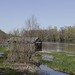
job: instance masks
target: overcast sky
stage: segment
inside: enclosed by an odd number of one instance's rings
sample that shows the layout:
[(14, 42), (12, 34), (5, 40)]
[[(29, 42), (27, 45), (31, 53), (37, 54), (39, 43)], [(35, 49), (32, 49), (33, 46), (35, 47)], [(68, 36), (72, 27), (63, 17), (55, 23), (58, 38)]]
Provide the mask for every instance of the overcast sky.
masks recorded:
[(24, 27), (25, 25), (25, 20), (27, 20), (29, 18), (34, 14), (36, 16), (37, 20), (37, 21), (40, 25), (40, 27), (45, 28), (49, 28), (47, 27), (51, 25), (53, 26), (57, 26), (58, 28), (64, 26), (73, 26), (75, 23), (75, 0), (0, 0), (0, 29), (6, 32), (7, 34), (10, 30), (11, 31), (18, 28), (20, 29)]

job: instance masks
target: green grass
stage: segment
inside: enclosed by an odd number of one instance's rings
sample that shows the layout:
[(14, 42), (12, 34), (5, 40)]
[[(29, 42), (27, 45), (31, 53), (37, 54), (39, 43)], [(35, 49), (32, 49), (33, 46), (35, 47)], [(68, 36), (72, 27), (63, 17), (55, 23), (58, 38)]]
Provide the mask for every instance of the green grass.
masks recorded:
[(8, 68), (0, 68), (0, 73), (3, 73), (5, 75), (22, 75), (22, 72), (19, 72), (19, 71)]
[(10, 51), (6, 50), (9, 48), (5, 47), (1, 47), (0, 45), (0, 52), (7, 53)]
[(66, 56), (69, 55), (75, 55), (74, 53), (70, 53), (60, 52), (55, 52), (53, 53), (42, 53), (40, 54), (45, 54), (54, 56), (54, 57), (53, 61), (49, 61), (43, 60), (41, 59), (42, 64), (43, 63), (47, 63), (48, 67), (52, 68), (52, 69), (64, 72), (69, 73), (71, 75), (75, 75), (75, 56)]
[(19, 73), (19, 71), (8, 68), (7, 67), (6, 75), (11, 75), (9, 74), (14, 75), (22, 75), (20, 71)]
[(3, 62), (5, 59), (9, 51), (8, 52), (7, 47), (1, 47), (0, 45), (0, 52), (5, 54), (2, 54), (2, 57), (0, 57), (0, 68), (4, 68)]
[(4, 47), (1, 47), (0, 45), (0, 51), (3, 51), (8, 48)]

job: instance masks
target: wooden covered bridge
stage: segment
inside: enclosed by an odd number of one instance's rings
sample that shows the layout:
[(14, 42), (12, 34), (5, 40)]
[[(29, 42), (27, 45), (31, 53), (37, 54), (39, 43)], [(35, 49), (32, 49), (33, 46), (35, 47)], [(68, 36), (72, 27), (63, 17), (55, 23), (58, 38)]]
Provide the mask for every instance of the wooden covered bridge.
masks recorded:
[(12, 45), (12, 43), (17, 43), (15, 44), (20, 43), (26, 42), (27, 45), (28, 43), (32, 45), (34, 45), (35, 52), (36, 51), (42, 51), (42, 41), (37, 37), (30, 37), (32, 38), (28, 37), (25, 38), (21, 37), (16, 37), (14, 38), (15, 37), (8, 39), (8, 46)]

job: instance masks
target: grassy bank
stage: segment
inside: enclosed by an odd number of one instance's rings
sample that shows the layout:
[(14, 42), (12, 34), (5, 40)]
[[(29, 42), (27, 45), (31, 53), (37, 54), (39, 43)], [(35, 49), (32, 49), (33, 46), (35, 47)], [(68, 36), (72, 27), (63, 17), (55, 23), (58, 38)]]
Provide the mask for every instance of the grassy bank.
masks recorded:
[[(43, 63), (47, 63), (48, 67), (49, 67), (55, 70), (65, 72), (70, 74), (71, 75), (75, 75), (75, 56), (72, 55), (75, 55), (74, 53), (70, 53), (60, 52), (55, 52), (53, 53), (41, 53), (41, 56), (43, 54), (50, 55), (54, 56), (53, 61), (49, 61), (43, 60), (41, 59), (42, 64)], [(68, 56), (69, 55), (71, 56)]]

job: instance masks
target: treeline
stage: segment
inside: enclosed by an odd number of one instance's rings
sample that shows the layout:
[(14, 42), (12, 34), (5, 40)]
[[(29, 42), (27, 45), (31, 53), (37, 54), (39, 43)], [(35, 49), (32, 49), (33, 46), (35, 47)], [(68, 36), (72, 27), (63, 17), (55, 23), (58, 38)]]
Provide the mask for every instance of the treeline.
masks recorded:
[(65, 27), (61, 27), (59, 31), (58, 28), (55, 26), (54, 28), (46, 29), (47, 30), (42, 29), (36, 30), (32, 30), (30, 31), (33, 37), (39, 37), (42, 41), (55, 42), (75, 42), (75, 26), (70, 26), (66, 27), (65, 25)]
[(13, 33), (6, 34), (6, 33), (1, 30), (0, 31), (0, 42), (3, 40), (9, 39), (11, 37), (17, 37), (26, 35), (26, 37), (29, 32), (30, 34), (30, 36), (33, 37), (39, 37), (42, 41), (47, 42), (45, 41), (50, 42), (75, 42), (75, 26), (71, 26), (65, 27), (67, 26), (63, 27), (61, 27), (58, 31), (58, 29), (55, 25), (55, 27), (47, 29), (41, 29), (41, 28), (34, 30), (35, 29), (29, 30), (23, 29), (25, 30), (19, 31), (18, 29), (13, 31)]
[(11, 35), (15, 37), (16, 35), (17, 37), (20, 36), (26, 36), (24, 35), (28, 36), (26, 35), (30, 33), (30, 36), (33, 37), (39, 37), (42, 41), (47, 42), (75, 42), (75, 26), (71, 26), (65, 27), (67, 26), (63, 27), (61, 27), (58, 31), (58, 29), (55, 25), (55, 27), (47, 29), (41, 29), (41, 28), (34, 30), (25, 30), (25, 29), (20, 32), (19, 31), (18, 29), (14, 31), (13, 35)]
[[(44, 36), (42, 37), (45, 37), (43, 41), (51, 41), (55, 42), (56, 41), (63, 42), (67, 41), (65, 42), (71, 41), (71, 42), (75, 41), (75, 26), (70, 26), (68, 27), (64, 26), (66, 27), (61, 27), (59, 31), (57, 28), (57, 27), (52, 28), (47, 30), (48, 31), (43, 31), (46, 33), (42, 35)], [(43, 33), (43, 32), (42, 31), (42, 33)]]

